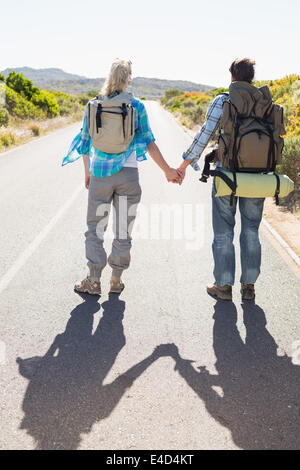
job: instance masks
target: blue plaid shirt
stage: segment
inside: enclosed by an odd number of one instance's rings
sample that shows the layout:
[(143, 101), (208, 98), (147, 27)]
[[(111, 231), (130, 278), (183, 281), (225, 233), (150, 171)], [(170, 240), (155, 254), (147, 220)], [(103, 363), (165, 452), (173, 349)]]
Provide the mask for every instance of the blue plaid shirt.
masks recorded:
[(89, 155), (89, 168), (92, 175), (98, 177), (106, 177), (114, 174), (120, 171), (132, 153), (135, 152), (137, 161), (142, 161), (146, 160), (147, 146), (155, 140), (149, 124), (147, 113), (144, 104), (133, 97), (131, 104), (135, 109), (135, 133), (134, 138), (126, 152), (115, 154), (111, 154), (105, 153), (93, 147), (88, 128), (88, 107), (86, 108), (82, 130), (74, 139), (67, 155), (63, 160), (63, 166), (76, 160), (84, 155)]
[(208, 143), (215, 133), (219, 125), (220, 120), (222, 113), (223, 105), (226, 100), (228, 100), (228, 94), (219, 94), (209, 105), (206, 114), (206, 121), (200, 130), (196, 135), (193, 142), (187, 151), (183, 155), (183, 160), (192, 160), (191, 165), (196, 171), (200, 170), (198, 163), (200, 157)]

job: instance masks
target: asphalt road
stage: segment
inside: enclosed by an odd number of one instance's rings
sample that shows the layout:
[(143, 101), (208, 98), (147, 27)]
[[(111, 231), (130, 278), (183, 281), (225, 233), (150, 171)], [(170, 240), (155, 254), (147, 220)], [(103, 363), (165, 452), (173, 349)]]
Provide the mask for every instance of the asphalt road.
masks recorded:
[[(60, 168), (60, 162), (79, 126), (74, 125), (0, 156), (0, 294), (0, 370), (1, 374), (0, 449), (300, 449), (300, 372), (299, 359), (292, 349), (300, 338), (300, 279), (295, 268), (282, 257), (268, 237), (262, 233), (263, 257), (262, 274), (257, 285), (256, 304), (241, 305), (238, 281), (234, 291), (234, 303), (216, 302), (206, 294), (205, 285), (212, 280), (210, 209), (210, 186), (198, 182), (197, 174), (189, 170), (183, 187), (168, 184), (158, 168), (150, 160), (139, 164), (143, 196), (132, 255), (132, 267), (123, 277), (127, 287), (120, 297), (108, 297), (109, 267), (103, 275), (103, 298), (80, 297), (72, 291), (74, 282), (85, 275), (84, 240), (87, 194), (83, 186), (82, 162)], [(181, 154), (191, 140), (157, 103), (147, 103), (151, 124), (159, 145), (168, 161), (177, 166)], [(164, 225), (170, 208), (177, 211), (177, 219), (171, 215), (171, 232)], [(156, 210), (164, 203), (165, 214), (159, 220)]]

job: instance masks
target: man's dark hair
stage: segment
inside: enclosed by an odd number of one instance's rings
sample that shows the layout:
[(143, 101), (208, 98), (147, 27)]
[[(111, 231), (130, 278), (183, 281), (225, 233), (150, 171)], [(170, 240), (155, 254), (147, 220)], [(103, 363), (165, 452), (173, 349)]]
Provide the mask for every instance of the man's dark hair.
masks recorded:
[(242, 59), (236, 59), (231, 65), (229, 70), (236, 81), (245, 81), (251, 83), (253, 81), (255, 73), (255, 65), (256, 65), (255, 61), (248, 58), (244, 58)]

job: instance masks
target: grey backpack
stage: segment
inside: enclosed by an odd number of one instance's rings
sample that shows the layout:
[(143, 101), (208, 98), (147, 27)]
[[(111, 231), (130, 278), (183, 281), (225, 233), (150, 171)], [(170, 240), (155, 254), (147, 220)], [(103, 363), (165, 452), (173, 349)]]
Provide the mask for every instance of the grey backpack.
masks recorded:
[(135, 129), (135, 111), (131, 103), (133, 97), (131, 94), (123, 92), (111, 98), (99, 95), (88, 103), (88, 126), (90, 135), (92, 139), (92, 143), (94, 147), (106, 153), (121, 153), (127, 150), (134, 137)]

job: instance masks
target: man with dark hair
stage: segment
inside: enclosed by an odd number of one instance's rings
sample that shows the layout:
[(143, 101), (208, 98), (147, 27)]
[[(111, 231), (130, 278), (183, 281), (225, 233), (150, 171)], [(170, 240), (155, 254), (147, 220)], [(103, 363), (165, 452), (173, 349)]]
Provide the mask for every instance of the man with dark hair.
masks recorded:
[[(254, 285), (260, 273), (261, 257), (261, 247), (258, 232), (263, 213), (264, 198), (242, 198), (230, 196), (215, 197), (216, 193), (216, 185), (214, 180), (212, 196), (212, 213), (214, 236), (213, 247), (215, 284), (207, 287), (207, 292), (215, 298), (225, 300), (232, 300), (232, 288), (235, 278), (235, 251), (233, 243), (236, 211), (238, 199), (241, 216), (241, 233), (240, 237), (242, 274), (241, 279), (241, 288), (242, 300), (253, 300), (255, 296)], [(220, 93), (209, 105), (206, 115), (206, 121), (195, 137), (193, 142), (189, 148), (183, 155), (184, 160), (179, 169), (183, 181), (186, 169), (190, 164), (194, 170), (199, 170), (198, 161), (201, 155), (220, 125), (224, 104), (229, 101), (229, 93)], [(255, 73), (255, 62), (247, 58), (233, 61), (230, 68), (232, 84), (230, 89), (245, 90), (249, 94), (249, 102), (258, 90), (252, 84)], [(216, 167), (230, 169), (221, 161), (216, 161)], [(240, 94), (240, 102), (244, 98)]]
[(255, 61), (252, 60), (247, 58), (243, 58), (245, 59), (237, 59), (232, 63), (230, 68), (229, 70), (231, 74), (234, 79), (233, 81), (245, 81), (251, 83), (252, 83), (255, 73)]

